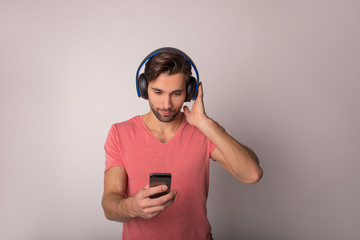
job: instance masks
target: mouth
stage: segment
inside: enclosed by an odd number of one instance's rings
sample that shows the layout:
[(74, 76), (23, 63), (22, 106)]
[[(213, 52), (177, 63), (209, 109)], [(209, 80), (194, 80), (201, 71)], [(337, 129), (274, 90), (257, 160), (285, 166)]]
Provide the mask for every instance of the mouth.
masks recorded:
[(167, 116), (171, 115), (176, 111), (174, 111), (170, 109), (171, 110), (158, 110), (160, 111), (162, 115)]
[(172, 113), (173, 112), (163, 111), (162, 110), (162, 115), (167, 116), (171, 115)]

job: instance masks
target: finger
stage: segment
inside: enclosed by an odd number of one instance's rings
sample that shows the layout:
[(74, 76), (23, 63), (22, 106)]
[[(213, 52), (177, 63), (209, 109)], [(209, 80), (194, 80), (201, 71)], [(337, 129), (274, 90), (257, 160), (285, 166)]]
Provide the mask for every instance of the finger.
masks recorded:
[(152, 206), (161, 205), (165, 205), (169, 202), (175, 201), (174, 200), (177, 193), (176, 191), (172, 191), (162, 196), (155, 199), (152, 199), (153, 204), (155, 204)]
[(202, 83), (201, 81), (199, 85), (199, 89), (198, 92), (199, 90), (199, 95), (203, 96), (201, 95), (203, 95), (203, 90)]
[(167, 191), (167, 189), (168, 189), (166, 185), (161, 185), (154, 187), (150, 187), (143, 192), (143, 197), (145, 197), (146, 198), (156, 194), (161, 193)]
[[(171, 199), (165, 202), (165, 203), (157, 206), (161, 207), (158, 209), (163, 209), (161, 211), (165, 210), (167, 208), (174, 203), (175, 199), (173, 198), (171, 198)], [(161, 208), (162, 205), (163, 208)], [(156, 207), (155, 205), (154, 207)]]
[(150, 208), (160, 206), (166, 206), (166, 207), (172, 204), (174, 200), (176, 195), (176, 191), (171, 191), (171, 192), (160, 197), (152, 199), (148, 199), (148, 200), (144, 206), (146, 208)]
[(203, 92), (202, 83), (200, 82), (198, 87), (198, 91), (197, 92), (195, 101), (199, 99), (202, 99), (203, 97)]
[(163, 205), (159, 205), (147, 208), (144, 212), (146, 214), (146, 218), (148, 218), (149, 219), (154, 217), (166, 209), (175, 202), (174, 201), (173, 199), (172, 201), (168, 201), (167, 203)]
[(146, 198), (145, 193), (146, 195), (146, 193), (149, 188), (149, 184), (146, 185), (140, 190), (139, 191), (136, 195), (139, 197), (144, 198)]
[[(166, 209), (171, 205), (174, 203), (175, 200), (176, 190), (174, 195), (174, 192), (172, 192), (158, 199), (157, 200), (162, 204), (155, 206), (153, 207), (159, 207), (160, 211), (164, 211)], [(161, 199), (162, 198), (164, 199)]]
[(169, 193), (169, 194), (163, 196), (155, 199), (152, 199), (149, 204), (148, 208), (154, 208), (161, 207), (159, 208), (160, 210), (162, 205), (164, 208), (163, 210), (170, 206), (170, 205), (174, 203), (175, 197), (173, 193)]

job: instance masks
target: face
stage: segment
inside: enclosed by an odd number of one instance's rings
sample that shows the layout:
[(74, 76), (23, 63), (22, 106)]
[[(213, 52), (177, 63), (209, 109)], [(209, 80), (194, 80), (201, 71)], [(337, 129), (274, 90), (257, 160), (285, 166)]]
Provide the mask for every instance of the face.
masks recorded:
[(152, 111), (159, 121), (164, 122), (170, 122), (176, 118), (181, 109), (185, 99), (186, 95), (186, 83), (185, 78), (183, 73), (179, 73), (171, 75), (163, 74), (159, 75), (156, 79), (150, 82), (148, 86), (148, 94), (149, 104)]

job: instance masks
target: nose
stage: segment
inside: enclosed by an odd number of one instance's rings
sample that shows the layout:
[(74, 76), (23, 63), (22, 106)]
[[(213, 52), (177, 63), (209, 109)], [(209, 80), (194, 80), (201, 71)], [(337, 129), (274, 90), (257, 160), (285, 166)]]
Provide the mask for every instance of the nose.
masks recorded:
[(172, 108), (172, 102), (171, 97), (170, 95), (166, 95), (165, 93), (163, 103), (163, 107), (166, 109)]

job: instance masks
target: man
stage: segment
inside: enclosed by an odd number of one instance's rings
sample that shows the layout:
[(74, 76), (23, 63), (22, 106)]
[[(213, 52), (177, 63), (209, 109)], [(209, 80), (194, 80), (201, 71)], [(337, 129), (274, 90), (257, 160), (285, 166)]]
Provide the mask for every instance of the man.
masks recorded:
[[(135, 117), (127, 121), (115, 124), (110, 129), (105, 146), (106, 156), (106, 165), (104, 183), (104, 191), (102, 203), (105, 215), (110, 220), (123, 222), (123, 239), (212, 239), (211, 228), (206, 215), (206, 204), (209, 182), (209, 161), (210, 157), (218, 163), (240, 181), (248, 184), (258, 182), (262, 175), (262, 170), (254, 152), (238, 142), (223, 130), (219, 125), (206, 115), (204, 108), (202, 84), (191, 75), (191, 65), (195, 70), (198, 79), (196, 67), (190, 58), (180, 50), (172, 48), (164, 48), (155, 51), (145, 58), (138, 70), (146, 60), (145, 72), (138, 77), (137, 73), (138, 92), (141, 96), (149, 101), (150, 110), (147, 114)], [(172, 174), (172, 191), (163, 196), (155, 198), (149, 196), (169, 190), (165, 185), (150, 188), (148, 184), (149, 174), (155, 172)], [(184, 102), (196, 98), (191, 110), (186, 106), (182, 107)]]

